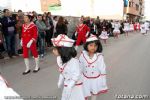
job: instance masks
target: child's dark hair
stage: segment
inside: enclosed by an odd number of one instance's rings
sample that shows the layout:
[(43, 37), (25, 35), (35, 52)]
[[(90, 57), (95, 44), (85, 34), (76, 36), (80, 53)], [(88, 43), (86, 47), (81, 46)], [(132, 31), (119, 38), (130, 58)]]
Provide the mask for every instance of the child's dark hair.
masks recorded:
[(100, 41), (101, 40), (97, 40), (93, 41), (87, 42), (84, 44), (84, 51), (85, 49), (88, 53), (88, 45), (92, 43), (95, 43), (97, 46), (97, 51), (96, 49), (95, 53), (102, 53), (103, 50), (102, 45)]
[(63, 64), (68, 62), (71, 58), (75, 58), (77, 54), (77, 53), (74, 47), (56, 47), (56, 49), (57, 49), (59, 54), (60, 54)]

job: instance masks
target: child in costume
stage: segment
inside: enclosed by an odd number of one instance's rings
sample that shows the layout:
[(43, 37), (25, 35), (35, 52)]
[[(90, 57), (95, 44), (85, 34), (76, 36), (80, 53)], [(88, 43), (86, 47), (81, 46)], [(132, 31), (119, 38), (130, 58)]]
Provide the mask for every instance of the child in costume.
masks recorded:
[(38, 53), (36, 45), (38, 35), (38, 31), (36, 26), (32, 21), (31, 23), (32, 17), (31, 15), (26, 15), (25, 14), (24, 19), (25, 24), (23, 24), (22, 29), (21, 44), (21, 45), (23, 48), (23, 55), (26, 67), (26, 69), (23, 73), (23, 75), (25, 75), (29, 73), (30, 73), (29, 60), (29, 56), (28, 54), (30, 49), (32, 53), (32, 54), (34, 57), (36, 65), (35, 69), (32, 71), (36, 73), (37, 72), (40, 70), (39, 66), (39, 62)]
[(59, 76), (58, 87), (60, 88), (62, 85), (63, 87), (62, 97), (61, 100), (84, 100), (83, 90), (82, 88), (82, 84), (83, 84), (80, 78), (81, 78), (81, 71), (79, 65), (79, 61), (76, 57), (77, 53), (74, 47), (73, 46), (74, 42), (75, 41), (69, 38), (65, 35), (60, 34), (60, 35), (57, 36), (57, 38), (53, 38), (51, 39), (54, 46), (53, 52), (57, 57), (57, 62), (59, 69), (60, 74)]
[(128, 34), (130, 30), (130, 25), (126, 20), (124, 23), (124, 29), (123, 29), (125, 33), (124, 32), (125, 36), (128, 36)]
[(114, 24), (114, 28), (113, 32), (114, 38), (119, 38), (120, 30), (120, 24), (117, 20)]
[(86, 41), (86, 37), (88, 37), (90, 30), (90, 29), (87, 25), (82, 22), (84, 21), (80, 21), (79, 25), (77, 27), (76, 31), (75, 36), (77, 36), (76, 44), (75, 48), (77, 51), (79, 44), (80, 46), (81, 42), (85, 43)]
[(103, 29), (103, 30), (100, 36), (99, 35), (100, 39), (102, 39), (103, 40), (105, 44), (106, 44), (109, 34), (107, 34), (107, 32), (104, 26)]
[(92, 96), (92, 100), (96, 100), (96, 98), (98, 94), (107, 92), (108, 88), (106, 82), (106, 67), (102, 53), (102, 46), (100, 42), (96, 36), (95, 35), (91, 35), (88, 39), (87, 37), (86, 44), (84, 45), (84, 49), (81, 54), (79, 58), (80, 64), (81, 69), (82, 67), (83, 77), (83, 87), (84, 95), (86, 99), (87, 100), (88, 100), (88, 97)]

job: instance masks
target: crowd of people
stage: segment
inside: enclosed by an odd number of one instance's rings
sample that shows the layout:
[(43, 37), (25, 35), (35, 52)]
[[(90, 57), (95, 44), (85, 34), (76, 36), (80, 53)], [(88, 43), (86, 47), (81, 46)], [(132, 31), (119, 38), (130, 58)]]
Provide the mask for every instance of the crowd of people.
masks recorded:
[[(33, 11), (33, 12), (24, 13), (20, 10), (19, 9), (17, 13), (13, 13), (8, 10), (9, 9), (4, 9), (3, 11), (3, 15), (0, 19), (0, 59), (3, 59), (4, 57), (2, 54), (3, 51), (6, 51), (8, 54), (8, 58), (12, 58), (22, 53), (22, 48), (20, 44), (21, 40), (22, 28), (23, 23), (24, 25), (24, 15), (28, 14), (32, 17), (31, 21), (37, 26), (38, 30), (38, 37), (37, 44), (39, 55), (42, 59), (46, 53), (45, 50), (46, 47), (51, 47), (53, 43), (49, 40), (53, 37), (57, 37), (59, 34), (63, 34), (68, 35), (68, 29), (67, 25), (69, 24), (67, 20), (64, 17), (60, 16), (52, 16), (50, 12), (49, 12), (42, 14), (37, 14), (37, 13)], [(145, 22), (143, 26), (142, 23), (136, 22), (130, 21), (132, 22), (127, 21), (107, 20), (100, 20), (99, 16), (96, 19), (88, 17), (81, 16), (78, 23), (79, 23), (76, 30), (72, 30), (76, 33), (72, 33), (72, 37), (73, 39), (77, 39), (76, 44), (76, 48), (82, 43), (80, 42), (85, 42), (86, 37), (84, 37), (82, 33), (87, 33), (88, 30), (88, 34), (85, 35), (90, 36), (88, 35), (93, 34), (100, 38), (104, 40), (104, 44), (108, 38), (108, 36), (114, 36), (114, 38), (118, 38), (118, 35), (121, 34), (125, 33), (127, 37), (129, 32), (138, 31), (144, 29), (140, 27), (145, 27), (147, 31), (149, 29), (146, 27), (149, 27), (148, 22)], [(78, 34), (78, 40), (77, 37), (77, 33), (80, 33), (79, 30), (86, 31), (81, 33), (81, 35)]]

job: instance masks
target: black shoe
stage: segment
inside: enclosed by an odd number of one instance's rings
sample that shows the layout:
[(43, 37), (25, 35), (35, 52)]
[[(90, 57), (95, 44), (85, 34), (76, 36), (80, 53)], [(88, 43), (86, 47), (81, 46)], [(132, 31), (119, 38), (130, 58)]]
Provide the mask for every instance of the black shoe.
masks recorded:
[(36, 73), (40, 70), (40, 66), (37, 70), (33, 70), (33, 73)]
[(29, 69), (27, 72), (24, 72), (21, 74), (25, 75), (31, 72), (30, 71)]

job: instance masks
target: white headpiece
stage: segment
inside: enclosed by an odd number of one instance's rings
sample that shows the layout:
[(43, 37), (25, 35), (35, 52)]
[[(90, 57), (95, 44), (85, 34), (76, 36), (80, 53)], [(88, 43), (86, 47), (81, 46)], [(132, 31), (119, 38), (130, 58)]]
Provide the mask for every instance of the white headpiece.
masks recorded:
[(72, 47), (75, 41), (71, 39), (67, 36), (63, 34), (58, 35), (56, 38), (53, 38), (51, 39), (53, 44), (53, 46), (62, 47)]

